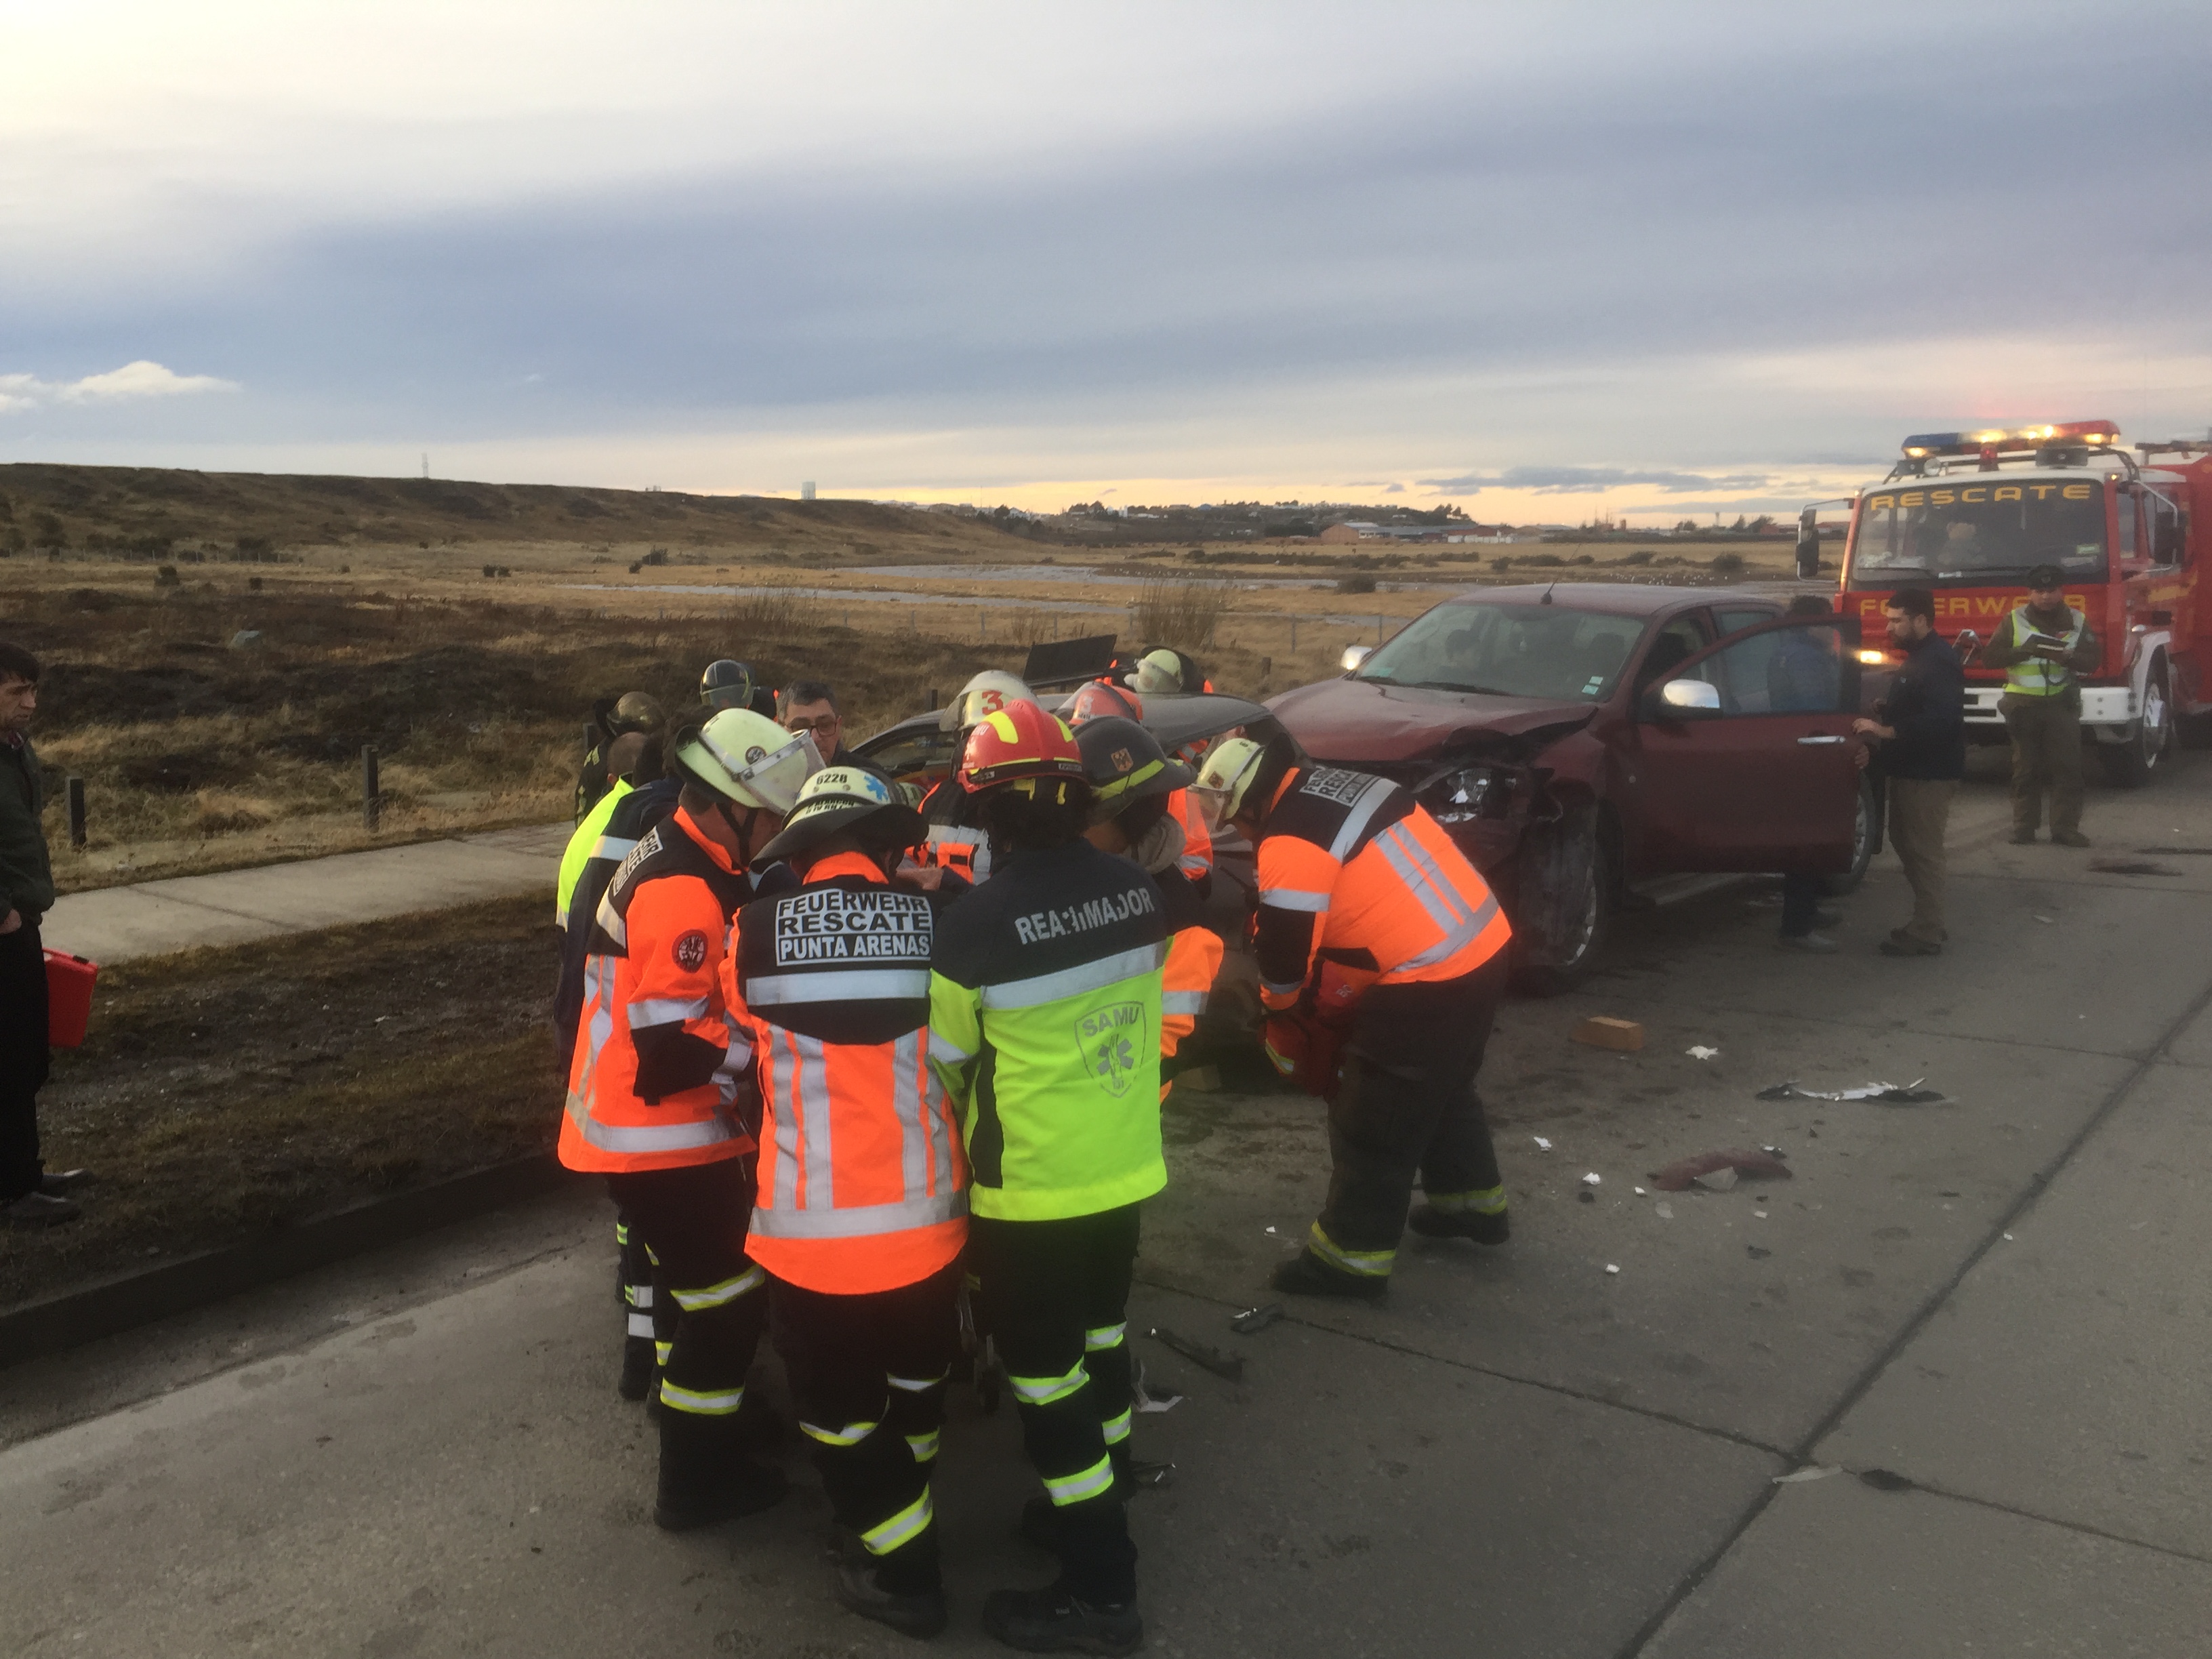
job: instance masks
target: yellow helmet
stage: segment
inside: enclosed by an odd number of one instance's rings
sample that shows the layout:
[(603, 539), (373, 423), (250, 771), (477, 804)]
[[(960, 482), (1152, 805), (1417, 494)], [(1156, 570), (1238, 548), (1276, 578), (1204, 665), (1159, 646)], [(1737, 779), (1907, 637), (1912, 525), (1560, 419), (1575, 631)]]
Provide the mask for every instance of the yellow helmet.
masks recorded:
[(1261, 771), (1266, 754), (1265, 745), (1253, 738), (1239, 736), (1224, 738), (1206, 755), (1188, 793), (1197, 805), (1210, 831), (1218, 831), (1240, 811), (1251, 788)]
[(714, 714), (702, 725), (678, 735), (672, 760), (684, 776), (713, 793), (738, 804), (785, 815), (796, 804), (802, 785), (822, 764), (810, 733), (793, 734), (765, 716), (747, 709), (724, 709)]

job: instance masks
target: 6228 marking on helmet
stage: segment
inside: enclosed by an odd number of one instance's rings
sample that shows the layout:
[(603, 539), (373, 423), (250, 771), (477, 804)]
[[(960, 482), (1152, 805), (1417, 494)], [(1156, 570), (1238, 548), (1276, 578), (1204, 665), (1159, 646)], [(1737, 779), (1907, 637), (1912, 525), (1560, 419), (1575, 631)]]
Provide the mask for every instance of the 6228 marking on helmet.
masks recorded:
[(1075, 1033), (1089, 1073), (1109, 1096), (1118, 1099), (1127, 1093), (1132, 1085), (1145, 1032), (1145, 1016), (1142, 1004), (1133, 1001), (1115, 1004), (1086, 1013), (1076, 1022)]
[(708, 939), (704, 931), (692, 930), (678, 936), (672, 946), (672, 956), (678, 967), (687, 972), (696, 972), (703, 965), (708, 953)]

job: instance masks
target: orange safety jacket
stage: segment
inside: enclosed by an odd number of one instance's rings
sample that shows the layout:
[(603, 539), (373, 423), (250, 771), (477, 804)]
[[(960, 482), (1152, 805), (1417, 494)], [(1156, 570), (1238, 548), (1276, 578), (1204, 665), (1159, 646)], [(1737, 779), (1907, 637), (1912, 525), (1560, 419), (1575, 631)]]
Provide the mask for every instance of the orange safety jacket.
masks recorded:
[(1285, 779), (1266, 813), (1257, 848), (1258, 908), (1255, 934), (1264, 1007), (1276, 1012), (1296, 1007), (1322, 961), (1335, 963), (1386, 984), (1443, 981), (1469, 974), (1506, 946), (1511, 927), (1486, 883), (1408, 790), (1387, 780), (1336, 768), (1296, 769)]
[(719, 978), (730, 919), (753, 893), (750, 878), (680, 809), (641, 836), (611, 881), (594, 915), (585, 970), (584, 997), (557, 1155), (565, 1166), (582, 1171), (633, 1172), (713, 1163), (751, 1152), (754, 1144), (734, 1115), (737, 1071)]
[(1202, 815), (1191, 810), (1187, 789), (1177, 789), (1167, 798), (1167, 812), (1182, 830), (1184, 848), (1177, 860), (1177, 870), (1187, 880), (1203, 883), (1210, 878), (1213, 865), (1212, 842)]
[(1182, 1040), (1194, 1030), (1224, 956), (1224, 940), (1203, 922), (1203, 894), (1196, 883), (1167, 871), (1155, 876), (1171, 933), (1164, 971), (1160, 1047), (1163, 1060), (1173, 1055)]
[(891, 887), (872, 860), (854, 852), (816, 861), (804, 887), (751, 903), (740, 913), (721, 978), (724, 994), (762, 1098), (761, 1158), (747, 1249), (751, 1258), (781, 1279), (823, 1293), (856, 1295), (895, 1289), (926, 1279), (957, 1258), (966, 1238), (969, 1173), (953, 1110), (927, 1060), (933, 908), (927, 898)]

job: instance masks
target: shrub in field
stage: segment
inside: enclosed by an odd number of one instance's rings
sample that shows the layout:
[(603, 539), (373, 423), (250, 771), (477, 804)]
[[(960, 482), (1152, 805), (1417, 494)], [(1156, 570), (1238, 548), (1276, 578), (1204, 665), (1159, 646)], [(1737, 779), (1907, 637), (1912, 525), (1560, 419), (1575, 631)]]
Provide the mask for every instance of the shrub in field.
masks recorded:
[(1618, 562), (1622, 565), (1637, 567), (1650, 565), (1655, 556), (1654, 551), (1648, 550), (1639, 550), (1622, 556)]
[(1340, 577), (1335, 585), (1336, 592), (1346, 594), (1366, 594), (1376, 592), (1376, 581), (1373, 574), (1364, 573), (1351, 574)]
[(786, 588), (766, 587), (738, 596), (727, 611), (728, 624), (741, 641), (789, 637), (800, 628), (805, 616), (800, 598)]
[(164, 564), (158, 567), (155, 580), (156, 586), (173, 587), (180, 586), (180, 578), (177, 566), (170, 564)]
[(1716, 555), (1711, 562), (1711, 568), (1717, 575), (1731, 578), (1741, 575), (1747, 568), (1745, 556), (1730, 550)]
[(1176, 647), (1197, 647), (1209, 643), (1216, 624), (1226, 606), (1224, 589), (1217, 584), (1149, 580), (1140, 587), (1134, 610), (1137, 633), (1140, 638)]

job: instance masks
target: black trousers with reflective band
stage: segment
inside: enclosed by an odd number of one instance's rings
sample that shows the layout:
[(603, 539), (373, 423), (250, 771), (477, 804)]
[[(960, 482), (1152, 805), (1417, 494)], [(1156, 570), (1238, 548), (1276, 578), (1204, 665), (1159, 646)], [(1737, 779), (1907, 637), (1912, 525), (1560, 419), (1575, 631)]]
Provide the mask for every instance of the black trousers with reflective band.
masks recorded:
[(38, 1188), (44, 1176), (36, 1113), (36, 1096), (49, 1074), (48, 988), (39, 927), (28, 919), (15, 932), (0, 936), (0, 1203), (12, 1202)]
[(628, 1221), (633, 1244), (641, 1242), (659, 1264), (657, 1281), (673, 1306), (673, 1334), (661, 1384), (661, 1404), (666, 1407), (711, 1417), (734, 1417), (768, 1315), (764, 1273), (745, 1255), (745, 1237), (754, 1194), (749, 1160), (732, 1157), (711, 1164), (606, 1176), (609, 1191)]
[(1498, 1188), (1502, 1183), (1495, 1152), (1475, 1084), (1507, 975), (1502, 951), (1473, 973), (1452, 981), (1373, 987), (1361, 1000), (1341, 1090), (1329, 1113), (1333, 1175), (1319, 1229), (1341, 1252), (1364, 1258), (1352, 1270), (1387, 1273), (1404, 1230), (1417, 1173), (1428, 1194), (1461, 1195)]
[(1021, 1417), (1026, 1450), (1058, 1511), (1061, 1577), (1077, 1595), (1091, 1602), (1124, 1603), (1134, 1595), (1135, 1553), (1114, 1478), (1125, 1451), (1132, 1389), (1125, 1313), (1139, 1236), (1138, 1206), (1132, 1205), (1084, 1217), (1037, 1221), (971, 1218), (967, 1266), (979, 1279), (984, 1323), (998, 1346)]
[(890, 1291), (854, 1295), (829, 1294), (770, 1279), (772, 1339), (789, 1378), (800, 1428), (810, 1441), (836, 1522), (858, 1534), (875, 1559), (880, 1584), (896, 1594), (916, 1594), (938, 1587), (938, 1547), (928, 1485), (943, 1421), (945, 1384), (958, 1341), (957, 1301), (963, 1271), (957, 1260), (928, 1279)]

